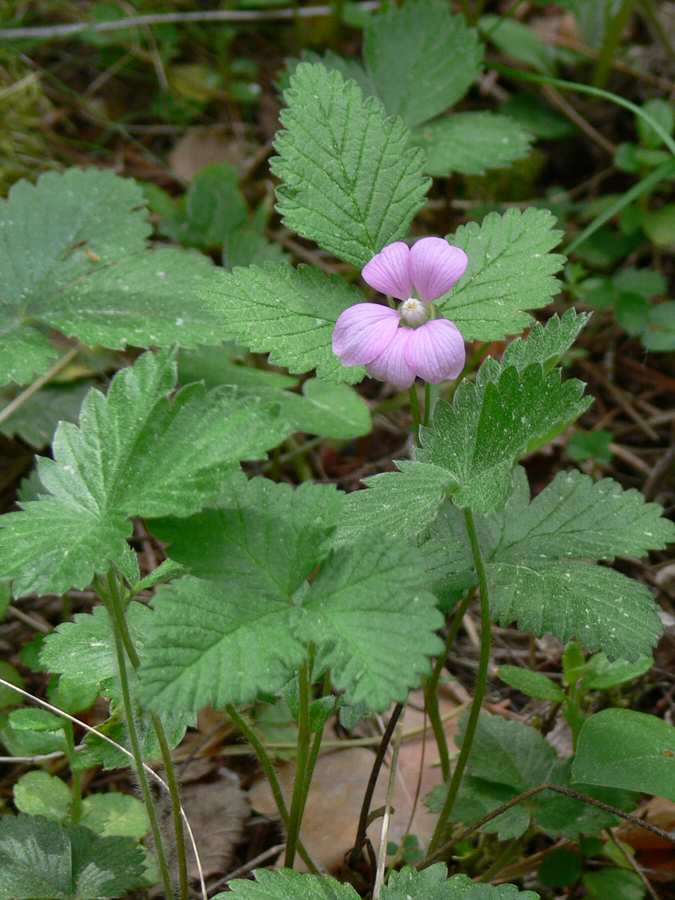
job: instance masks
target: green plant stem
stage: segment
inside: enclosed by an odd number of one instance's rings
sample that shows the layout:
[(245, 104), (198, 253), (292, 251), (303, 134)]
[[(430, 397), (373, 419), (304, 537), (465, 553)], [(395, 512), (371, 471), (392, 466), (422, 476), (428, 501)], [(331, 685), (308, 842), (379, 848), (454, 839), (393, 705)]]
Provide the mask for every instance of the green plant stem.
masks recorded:
[[(179, 881), (180, 900), (189, 900), (189, 885), (185, 838), (181, 810), (180, 791), (171, 752), (161, 720), (158, 716), (152, 715), (151, 719), (158, 742), (165, 769), (166, 781), (169, 789), (172, 817), (175, 839)], [(110, 570), (107, 580), (107, 595), (109, 602), (109, 611), (112, 610), (117, 632), (121, 639), (126, 653), (134, 669), (138, 669), (140, 661), (128, 628), (118, 582), (114, 573)]]
[(618, 95), (599, 88), (542, 75), (523, 72), (493, 61), (491, 63), (492, 68), (501, 73), (517, 79), (531, 82), (548, 84), (563, 89), (587, 94), (601, 98), (629, 110), (635, 115), (643, 119), (659, 136), (670, 152), (675, 156), (675, 141), (660, 123), (638, 106)]
[(134, 760), (155, 843), (160, 872), (167, 900), (174, 897), (174, 893), (171, 881), (158, 821), (148, 780), (145, 771), (132, 709), (132, 702), (126, 665), (125, 649), (111, 604), (106, 602), (111, 628), (113, 632), (126, 721)]
[(413, 385), (408, 389), (413, 417), (413, 428), (417, 436), (419, 427), (422, 421), (422, 418), (420, 406), (415, 385)]
[(473, 590), (468, 592), (455, 614), (446, 638), (444, 651), (437, 659), (431, 674), (424, 686), (425, 706), (437, 745), (443, 777), (443, 781), (448, 781), (451, 775), (449, 750), (438, 703), (438, 684), (449, 652), (455, 640), (465, 614), (473, 596)]
[(592, 82), (594, 86), (601, 88), (607, 83), (614, 55), (634, 8), (634, 0), (623, 0), (620, 8), (616, 14), (612, 15), (607, 22), (603, 41), (597, 62), (594, 69)]
[[(231, 705), (226, 705), (225, 710), (235, 723), (242, 734), (251, 745), (268, 779), (279, 814), (286, 829), (288, 831), (289, 817), (289, 812), (271, 759), (255, 732), (241, 714)], [(312, 874), (321, 874), (318, 868), (309, 855), (302, 842), (298, 839), (298, 852)]]
[(485, 567), (471, 509), (467, 507), (464, 511), (467, 530), (478, 576), (481, 614), (481, 637), (479, 661), (474, 696), (461, 748), (443, 807), (428, 850), (428, 857), (434, 854), (443, 838), (448, 821), (454, 805), (460, 784), (470, 753), (487, 684), (490, 655), (491, 629), (488, 588)]
[(72, 824), (78, 824), (82, 814), (82, 787), (80, 770), (74, 765), (75, 753), (74, 735), (73, 724), (66, 719), (63, 723), (63, 729), (68, 748), (67, 753), (71, 769), (73, 802), (72, 805)]
[(293, 791), (289, 816), (285, 862), (286, 867), (293, 868), (306, 798), (305, 781), (307, 772), (310, 748), (310, 734), (309, 711), (310, 698), (309, 669), (306, 662), (299, 668), (299, 708), (296, 768)]
[(429, 382), (425, 382), (425, 402), (423, 424), (426, 428), (430, 423), (431, 411), (431, 386)]

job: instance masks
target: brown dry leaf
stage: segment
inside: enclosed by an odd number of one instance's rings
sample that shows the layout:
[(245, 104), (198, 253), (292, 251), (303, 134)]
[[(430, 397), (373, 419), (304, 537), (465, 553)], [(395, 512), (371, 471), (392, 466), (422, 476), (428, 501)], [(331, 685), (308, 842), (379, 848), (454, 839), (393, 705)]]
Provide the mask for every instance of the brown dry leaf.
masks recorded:
[(225, 135), (222, 131), (206, 127), (195, 127), (189, 129), (176, 143), (169, 157), (169, 164), (172, 172), (186, 182), (190, 182), (198, 171), (209, 164), (220, 163), (233, 165), (242, 175), (246, 167), (247, 159), (255, 152), (255, 148), (245, 142), (238, 136)]
[[(304, 815), (301, 837), (311, 857), (320, 867), (333, 872), (338, 870), (345, 854), (353, 847), (361, 804), (374, 760), (374, 751), (363, 748), (353, 748), (342, 751), (327, 752), (318, 759)], [(406, 832), (413, 808), (419, 776), (422, 771), (421, 791), (409, 833), (417, 835), (421, 845), (426, 848), (437, 819), (422, 805), (422, 798), (442, 780), (440, 768), (434, 764), (439, 756), (430, 727), (425, 737), (421, 734), (404, 740), (401, 746), (393, 803), (395, 812), (391, 819), (389, 840), (400, 843)], [(276, 808), (268, 781), (259, 781), (249, 793), (251, 805), (262, 814), (277, 818)], [(294, 762), (279, 769), (278, 774), (282, 791), (288, 803), (291, 799), (295, 766)], [(385, 804), (389, 771), (388, 765), (380, 773), (371, 808), (375, 809)], [(406, 710), (404, 732), (423, 724), (423, 712), (410, 706)], [(371, 824), (368, 834), (377, 852), (382, 821), (378, 819)], [(446, 733), (452, 749), (457, 720), (453, 719), (446, 724)], [(457, 706), (448, 700), (440, 699), (442, 717)], [(421, 691), (410, 697), (417, 707), (422, 704)]]
[[(636, 850), (669, 850), (675, 854), (675, 846), (666, 840), (630, 822), (625, 822), (615, 832), (620, 839)], [(655, 797), (641, 808), (640, 818), (646, 822), (668, 832), (675, 833), (675, 802), (659, 797)]]

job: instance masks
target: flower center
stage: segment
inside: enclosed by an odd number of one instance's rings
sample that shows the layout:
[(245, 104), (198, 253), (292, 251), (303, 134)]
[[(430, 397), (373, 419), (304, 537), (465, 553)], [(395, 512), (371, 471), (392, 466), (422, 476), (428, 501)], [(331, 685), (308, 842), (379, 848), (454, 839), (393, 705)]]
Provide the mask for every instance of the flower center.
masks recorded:
[(399, 309), (402, 318), (405, 324), (414, 327), (418, 326), (427, 321), (428, 316), (425, 304), (420, 300), (411, 297), (403, 301)]

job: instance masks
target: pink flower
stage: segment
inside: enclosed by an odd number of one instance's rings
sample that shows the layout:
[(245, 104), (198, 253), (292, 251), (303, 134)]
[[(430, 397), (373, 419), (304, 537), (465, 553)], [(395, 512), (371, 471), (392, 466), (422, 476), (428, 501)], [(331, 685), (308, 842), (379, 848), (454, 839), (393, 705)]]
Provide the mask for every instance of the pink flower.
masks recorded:
[[(465, 350), (463, 338), (455, 324), (444, 318), (429, 318), (429, 304), (441, 297), (453, 287), (465, 271), (468, 261), (465, 252), (436, 237), (420, 239), (411, 249), (404, 242), (396, 242), (386, 246), (367, 263), (361, 274), (368, 284), (381, 292), (403, 301), (398, 309), (370, 303), (357, 304), (344, 311), (338, 318), (333, 335), (333, 349), (345, 366), (364, 365), (369, 375), (379, 380), (390, 382), (399, 389), (410, 388), (417, 376), (432, 384), (458, 377), (465, 364)], [(420, 299), (413, 296), (413, 288), (417, 293)]]

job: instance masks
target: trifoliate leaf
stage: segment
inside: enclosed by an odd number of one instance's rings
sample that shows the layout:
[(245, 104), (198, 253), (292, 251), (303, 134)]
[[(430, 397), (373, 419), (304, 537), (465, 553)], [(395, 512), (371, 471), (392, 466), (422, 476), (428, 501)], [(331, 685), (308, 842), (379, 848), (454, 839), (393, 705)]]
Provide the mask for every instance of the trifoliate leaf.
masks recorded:
[(451, 15), (450, 8), (439, 0), (414, 0), (372, 18), (365, 36), (364, 55), (368, 71), (378, 96), (389, 115), (399, 115), (407, 126), (411, 127), (441, 113), (460, 99), (479, 75), (484, 51), (475, 29), (467, 27), (463, 15)]
[(569, 309), (560, 318), (556, 315), (552, 316), (543, 327), (540, 322), (534, 322), (526, 339), (519, 337), (509, 343), (502, 356), (501, 363), (502, 369), (512, 365), (522, 372), (531, 363), (539, 362), (547, 373), (560, 361), (572, 345), (590, 318), (590, 314), (579, 314), (573, 309)]
[(202, 295), (227, 331), (236, 334), (245, 345), (255, 352), (270, 352), (270, 362), (287, 367), (294, 375), (316, 369), (319, 376), (338, 383), (361, 381), (365, 373), (362, 367), (344, 367), (332, 349), (332, 339), (336, 321), (342, 311), (364, 300), (362, 293), (337, 276), (326, 277), (317, 267), (300, 266), (297, 270), (285, 264), (269, 264), (262, 268), (236, 269), (233, 273), (217, 272)]
[(335, 255), (360, 268), (384, 246), (405, 236), (412, 219), (422, 206), (430, 182), (422, 174), (424, 159), (422, 151), (407, 148), (409, 133), (398, 118), (388, 118), (380, 102), (372, 97), (364, 101), (360, 88), (352, 80), (345, 83), (339, 71), (328, 72), (324, 66), (301, 63), (297, 68), (284, 95), (288, 108), (281, 113), (282, 130), (277, 136), (275, 147), (279, 155), (271, 161), (272, 172), (284, 182), (277, 190), (277, 207), (286, 225)]
[(432, 465), (402, 460), (395, 463), (400, 472), (382, 473), (362, 480), (370, 489), (352, 492), (346, 496), (335, 543), (346, 543), (360, 539), (361, 535), (372, 530), (374, 524), (391, 535), (407, 539), (415, 537), (435, 519), (448, 491), (456, 486), (455, 478), (445, 469)]
[(560, 287), (554, 275), (562, 266), (564, 257), (548, 252), (560, 242), (563, 233), (554, 229), (556, 220), (548, 210), (529, 208), (524, 212), (512, 207), (505, 214), (489, 213), (479, 227), (475, 222), (461, 226), (454, 235), (448, 235), (449, 242), (465, 251), (468, 257), (468, 267), (458, 285), (437, 304), (445, 316), (455, 322), (465, 339), (487, 341), (502, 340), (507, 334), (518, 334), (533, 321), (524, 310), (545, 307)]
[[(255, 881), (238, 879), (229, 882), (228, 887), (235, 896), (244, 900), (286, 900), (292, 896), (295, 900), (358, 900), (358, 895), (351, 885), (341, 883), (329, 876), (318, 876), (300, 873), (284, 868), (277, 871), (259, 870), (254, 872)], [(214, 895), (213, 900), (229, 900), (228, 892)]]
[[(443, 624), (432, 595), (424, 591), (424, 563), (417, 553), (375, 533), (363, 537), (359, 544), (327, 555), (340, 500), (332, 488), (307, 483), (297, 490), (261, 479), (229, 481), (219, 507), (189, 519), (150, 523), (157, 533), (170, 541), (169, 553), (208, 581), (188, 577), (157, 591), (150, 643), (146, 646), (141, 674), (145, 701), (150, 709), (199, 708), (209, 702), (217, 706), (251, 701), (259, 692), (276, 693), (304, 659), (310, 644), (316, 645), (316, 668), (331, 666), (334, 685), (345, 690), (349, 703), (367, 702), (370, 709), (384, 710), (394, 698), (400, 700), (428, 667), (427, 655), (438, 651), (441, 643), (432, 632)], [(319, 566), (311, 585), (304, 580)], [(412, 646), (408, 638), (413, 627), (417, 638)], [(391, 650), (396, 652), (397, 666), (391, 666)]]
[(470, 506), (475, 513), (484, 514), (502, 505), (509, 491), (512, 467), (532, 442), (560, 431), (585, 411), (592, 400), (582, 397), (583, 383), (573, 379), (561, 383), (560, 370), (556, 369), (545, 375), (541, 365), (534, 363), (520, 374), (514, 366), (502, 371), (492, 359), (481, 367), (476, 383), (461, 382), (451, 406), (441, 401), (436, 407), (433, 426), (421, 429), (421, 441), (423, 448), (417, 451), (417, 459), (444, 469), (453, 477), (458, 486), (452, 496), (453, 502), (460, 507)]
[(15, 817), (5, 815), (0, 821), (0, 867), (2, 878), (0, 885), (0, 900), (35, 900), (42, 897), (51, 900), (96, 900), (122, 897), (137, 885), (143, 871), (143, 854), (136, 841), (127, 837), (102, 837), (84, 826), (62, 826), (43, 817), (22, 815)]
[(650, 652), (663, 630), (652, 595), (646, 587), (614, 570), (589, 563), (570, 560), (552, 561), (543, 560), (539, 563), (511, 564), (492, 563), (488, 568), (488, 577), (493, 589), (490, 602), (493, 617), (503, 625), (517, 621), (520, 630), (531, 631), (538, 637), (550, 632), (564, 642), (576, 637), (590, 652), (602, 649), (610, 659), (622, 658), (632, 660)]
[[(334, 553), (320, 569), (303, 604), (302, 614), (296, 614), (296, 633), (308, 643), (315, 642), (317, 668), (330, 667), (332, 680), (336, 688), (344, 690), (350, 703), (364, 702), (374, 711), (383, 712), (393, 701), (404, 702), (410, 688), (418, 684), (420, 676), (431, 670), (428, 657), (441, 652), (442, 642), (433, 632), (442, 626), (443, 618), (437, 609), (435, 597), (423, 589), (425, 581), (424, 562), (415, 550), (386, 541), (377, 532), (363, 537), (358, 547), (344, 547)], [(414, 629), (415, 642), (409, 640)]]
[(70, 169), (63, 174), (51, 172), (43, 175), (35, 186), (22, 181), (12, 187), (7, 201), (0, 201), (0, 296), (3, 300), (0, 318), (0, 381), (26, 382), (33, 374), (45, 371), (57, 353), (45, 333), (45, 326), (55, 327), (88, 343), (110, 346), (168, 344), (178, 340), (188, 346), (213, 339), (217, 325), (195, 298), (194, 288), (211, 267), (207, 258), (171, 250), (148, 252), (145, 241), (151, 231), (140, 187), (134, 181), (118, 177), (110, 171)]
[(79, 427), (65, 422), (58, 427), (53, 446), (54, 459), (40, 458), (39, 473), (44, 487), (51, 493), (43, 499), (26, 503), (24, 512), (10, 513), (1, 519), (2, 574), (14, 578), (15, 595), (34, 591), (62, 593), (72, 587), (88, 587), (95, 573), (102, 574), (125, 557), (126, 539), (132, 530), (127, 518), (136, 515), (187, 515), (218, 498), (223, 478), (237, 469), (239, 459), (258, 457), (288, 434), (288, 426), (276, 419), (275, 412), (254, 400), (239, 400), (234, 393), (224, 388), (207, 393), (202, 385), (189, 385), (169, 401), (176, 379), (171, 353), (143, 354), (133, 366), (120, 371), (111, 384), (106, 397), (92, 389), (83, 403)]
[(675, 541), (675, 525), (663, 516), (663, 509), (657, 503), (647, 503), (641, 493), (633, 489), (625, 490), (615, 481), (609, 478), (596, 481), (576, 470), (558, 473), (552, 482), (528, 504), (529, 491), (524, 470), (517, 470), (514, 477), (514, 494), (508, 506), (508, 513), (502, 514), (503, 530), (494, 560), (519, 564), (536, 563), (544, 558), (597, 559), (609, 560), (618, 555), (643, 557), (649, 549), (663, 549), (668, 542)]
[(466, 174), (483, 175), (486, 170), (503, 168), (528, 154), (533, 139), (531, 134), (507, 116), (486, 112), (465, 112), (438, 119), (420, 126), (413, 133), (413, 145), (422, 148), (426, 154), (425, 172), (436, 177), (446, 177), (456, 171)]

